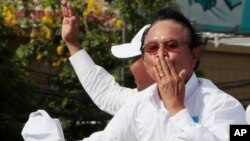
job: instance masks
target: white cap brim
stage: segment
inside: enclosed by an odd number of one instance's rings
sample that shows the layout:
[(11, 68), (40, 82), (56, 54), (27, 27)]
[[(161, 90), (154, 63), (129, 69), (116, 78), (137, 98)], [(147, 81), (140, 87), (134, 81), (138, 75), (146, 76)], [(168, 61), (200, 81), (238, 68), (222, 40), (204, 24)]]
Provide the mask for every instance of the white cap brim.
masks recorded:
[(132, 43), (127, 43), (119, 45), (116, 45), (112, 46), (111, 51), (114, 56), (118, 58), (123, 58), (121, 59), (129, 58), (141, 55), (142, 53), (140, 49), (141, 47), (141, 39), (144, 32), (150, 25), (145, 25), (144, 27), (139, 30), (139, 31), (134, 37), (131, 42)]
[(134, 48), (131, 43), (126, 43), (124, 44), (112, 46), (111, 51), (114, 56), (118, 58), (125, 59), (125, 58), (129, 58), (141, 55), (141, 51), (139, 50), (132, 49)]

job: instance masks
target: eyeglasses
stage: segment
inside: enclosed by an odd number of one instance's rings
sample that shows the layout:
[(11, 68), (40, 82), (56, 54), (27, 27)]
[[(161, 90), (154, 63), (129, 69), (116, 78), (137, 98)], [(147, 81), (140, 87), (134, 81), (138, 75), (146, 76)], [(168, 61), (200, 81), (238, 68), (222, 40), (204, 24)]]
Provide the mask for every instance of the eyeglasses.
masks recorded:
[[(160, 44), (158, 43), (154, 42), (150, 42), (150, 43), (145, 44), (142, 49), (143, 49), (143, 51), (148, 53), (151, 54), (156, 54), (159, 48), (160, 48)], [(160, 43), (163, 44), (164, 48), (168, 50), (166, 51), (173, 51), (178, 48), (179, 48), (179, 47), (181, 43), (181, 42), (174, 39), (170, 39), (172, 40), (168, 40), (163, 43)]]

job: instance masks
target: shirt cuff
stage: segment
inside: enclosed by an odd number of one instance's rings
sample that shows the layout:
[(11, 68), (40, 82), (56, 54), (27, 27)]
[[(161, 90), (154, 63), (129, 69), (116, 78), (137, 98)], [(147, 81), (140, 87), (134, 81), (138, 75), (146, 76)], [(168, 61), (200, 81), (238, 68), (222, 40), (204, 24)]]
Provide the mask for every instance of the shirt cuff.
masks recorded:
[(170, 120), (173, 124), (175, 126), (179, 129), (181, 129), (181, 130), (185, 127), (190, 124), (193, 124), (194, 122), (187, 110), (186, 108), (182, 110), (177, 113), (172, 117), (171, 116)]
[(81, 50), (69, 57), (69, 61), (70, 61), (73, 67), (76, 71), (82, 71), (87, 70), (91, 67), (96, 65), (95, 64), (91, 57), (88, 54), (83, 48), (82, 50)]

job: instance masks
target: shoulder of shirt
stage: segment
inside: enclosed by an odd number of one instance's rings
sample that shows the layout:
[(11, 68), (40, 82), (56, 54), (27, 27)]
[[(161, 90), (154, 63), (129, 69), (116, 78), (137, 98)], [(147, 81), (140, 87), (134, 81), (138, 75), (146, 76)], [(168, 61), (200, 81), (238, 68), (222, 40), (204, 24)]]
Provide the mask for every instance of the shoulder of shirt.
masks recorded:
[(210, 103), (210, 102), (212, 103), (208, 105), (216, 105), (215, 103), (219, 104), (220, 103), (232, 102), (236, 104), (236, 103), (239, 104), (240, 102), (235, 98), (231, 95), (218, 88), (212, 81), (204, 78), (198, 78), (198, 82), (200, 86), (199, 87), (197, 90), (199, 94), (198, 94), (199, 96), (197, 97), (203, 98), (203, 100)]
[(199, 88), (202, 92), (202, 93), (207, 94), (214, 94), (212, 95), (217, 94), (223, 94), (230, 95), (228, 94), (217, 87), (211, 80), (204, 78), (198, 78)]

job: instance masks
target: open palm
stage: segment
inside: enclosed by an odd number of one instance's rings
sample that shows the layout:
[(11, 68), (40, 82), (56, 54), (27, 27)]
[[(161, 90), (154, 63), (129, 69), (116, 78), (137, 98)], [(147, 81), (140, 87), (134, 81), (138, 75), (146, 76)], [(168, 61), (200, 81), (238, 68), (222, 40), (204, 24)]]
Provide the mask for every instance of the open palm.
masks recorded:
[(79, 29), (79, 25), (77, 20), (73, 13), (71, 5), (69, 4), (64, 0), (63, 0), (61, 4), (63, 12), (63, 20), (61, 34), (63, 40), (67, 42), (73, 42), (77, 41), (77, 37)]

